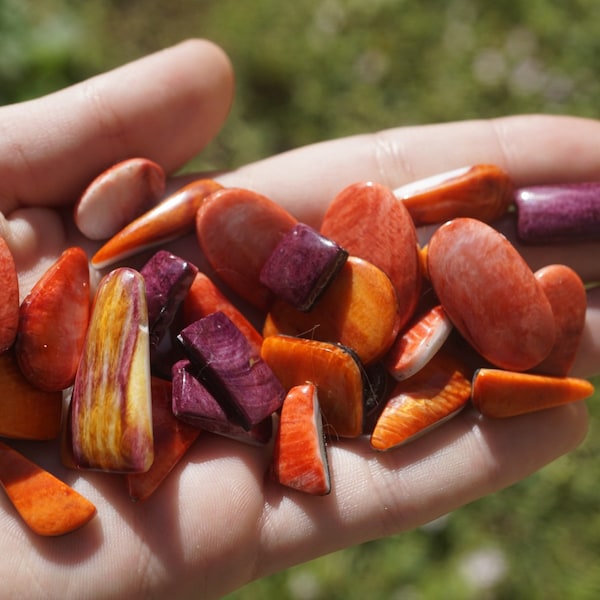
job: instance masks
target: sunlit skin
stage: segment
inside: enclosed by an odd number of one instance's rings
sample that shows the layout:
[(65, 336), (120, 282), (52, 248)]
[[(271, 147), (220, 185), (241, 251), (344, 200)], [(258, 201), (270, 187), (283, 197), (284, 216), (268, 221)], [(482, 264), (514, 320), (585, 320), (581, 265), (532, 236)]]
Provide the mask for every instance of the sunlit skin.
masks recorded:
[[(269, 451), (208, 435), (202, 436), (159, 490), (147, 502), (131, 503), (123, 478), (69, 470), (60, 465), (58, 444), (12, 443), (90, 499), (98, 509), (97, 517), (76, 533), (56, 539), (37, 538), (21, 525), (7, 499), (0, 499), (0, 579), (5, 597), (157, 597), (216, 598), (257, 578), (337, 549), (410, 529), (522, 479), (579, 444), (588, 430), (585, 404), (576, 404), (502, 421), (485, 420), (469, 409), (425, 436), (384, 455), (370, 450), (367, 440), (338, 441), (328, 446), (333, 490), (327, 497), (313, 497), (285, 489), (264, 477), (269, 461)], [(71, 214), (79, 193), (98, 173), (126, 157), (145, 156), (157, 162), (171, 175), (213, 139), (226, 118), (233, 97), (233, 77), (230, 63), (220, 50), (204, 41), (190, 41), (47, 97), (0, 109), (0, 209), (4, 215), (0, 228), (18, 264), (22, 296), (68, 245), (84, 245), (90, 256), (99, 245), (86, 241), (74, 228)], [(394, 189), (410, 181), (474, 163), (494, 163), (507, 171), (517, 185), (590, 180), (600, 172), (600, 122), (565, 117), (523, 116), (499, 119), (396, 129), (323, 143), (289, 152), (217, 177), (223, 185), (251, 188), (284, 205), (297, 219), (317, 227), (331, 198), (353, 181), (375, 179)], [(557, 262), (572, 265), (586, 282), (599, 279), (598, 242), (588, 242), (576, 247), (532, 248), (523, 253), (534, 268)], [(600, 295), (591, 292), (583, 341), (572, 374), (591, 376), (600, 364)], [(203, 265), (194, 235), (168, 246)], [(431, 231), (419, 232), (425, 240)]]

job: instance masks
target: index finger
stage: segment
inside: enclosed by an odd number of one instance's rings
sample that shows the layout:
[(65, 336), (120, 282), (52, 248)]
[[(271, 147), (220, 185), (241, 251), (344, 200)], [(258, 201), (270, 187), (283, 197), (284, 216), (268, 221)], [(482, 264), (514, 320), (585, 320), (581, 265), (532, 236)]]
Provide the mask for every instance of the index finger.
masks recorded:
[(418, 179), (476, 163), (493, 163), (507, 171), (517, 185), (596, 179), (600, 171), (600, 157), (597, 141), (600, 137), (600, 122), (580, 118), (536, 115), (526, 115), (494, 119), (398, 128), (314, 144), (248, 165), (220, 177), (223, 183), (253, 189), (275, 200), (300, 219), (312, 224), (319, 223), (329, 202), (341, 188), (356, 181), (375, 180), (393, 188)]

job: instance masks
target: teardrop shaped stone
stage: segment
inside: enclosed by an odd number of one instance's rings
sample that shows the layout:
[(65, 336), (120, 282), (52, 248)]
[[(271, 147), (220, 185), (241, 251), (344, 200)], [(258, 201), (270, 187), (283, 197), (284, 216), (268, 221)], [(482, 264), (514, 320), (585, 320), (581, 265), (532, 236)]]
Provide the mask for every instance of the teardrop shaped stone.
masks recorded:
[(203, 203), (198, 211), (196, 223), (197, 237), (202, 250), (216, 273), (233, 291), (259, 309), (267, 310), (273, 299), (273, 293), (260, 282), (260, 271), (284, 234), (288, 232), (297, 222), (295, 218), (270, 199), (250, 190), (233, 188), (227, 188), (211, 194)]

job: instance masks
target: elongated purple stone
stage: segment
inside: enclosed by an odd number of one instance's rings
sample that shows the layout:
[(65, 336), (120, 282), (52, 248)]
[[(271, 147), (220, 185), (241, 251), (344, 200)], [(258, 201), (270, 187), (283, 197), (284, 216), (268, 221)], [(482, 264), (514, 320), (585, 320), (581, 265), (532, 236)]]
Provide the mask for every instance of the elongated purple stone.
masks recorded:
[(195, 374), (195, 370), (189, 360), (183, 359), (174, 364), (172, 368), (172, 413), (181, 420), (200, 429), (252, 444), (258, 445), (267, 443), (270, 439), (272, 434), (272, 421), (270, 417), (248, 430), (231, 421), (226, 413), (219, 403)]
[(172, 323), (178, 308), (185, 297), (198, 271), (197, 267), (191, 263), (164, 250), (161, 250), (154, 254), (146, 263), (140, 271), (144, 278), (146, 291), (151, 352), (155, 353), (163, 337)]
[(348, 253), (336, 243), (309, 226), (299, 222), (282, 238), (263, 266), (260, 273), (260, 281), (279, 297), (301, 311), (309, 311), (347, 259)]
[(254, 353), (250, 344), (244, 335), (224, 313), (218, 311), (200, 319), (182, 330), (178, 338), (202, 380), (227, 413), (235, 419), (239, 419), (239, 425), (248, 430), (255, 426), (279, 409), (285, 396), (285, 390), (266, 362), (259, 356)]
[(517, 218), (517, 229), (519, 237), (523, 242), (532, 244), (575, 241), (600, 237), (600, 183), (587, 182), (583, 183), (527, 187), (517, 190), (515, 198), (518, 213)]

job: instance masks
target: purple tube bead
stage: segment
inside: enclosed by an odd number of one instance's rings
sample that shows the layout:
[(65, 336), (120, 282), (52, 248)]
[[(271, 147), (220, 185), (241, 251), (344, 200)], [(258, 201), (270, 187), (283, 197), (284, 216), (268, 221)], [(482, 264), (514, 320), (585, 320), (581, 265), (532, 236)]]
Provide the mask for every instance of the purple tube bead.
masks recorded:
[(586, 182), (587, 183), (566, 184), (528, 187), (517, 190), (515, 200), (518, 213), (517, 218), (517, 232), (522, 242), (534, 244), (578, 241), (600, 237), (600, 183)]

